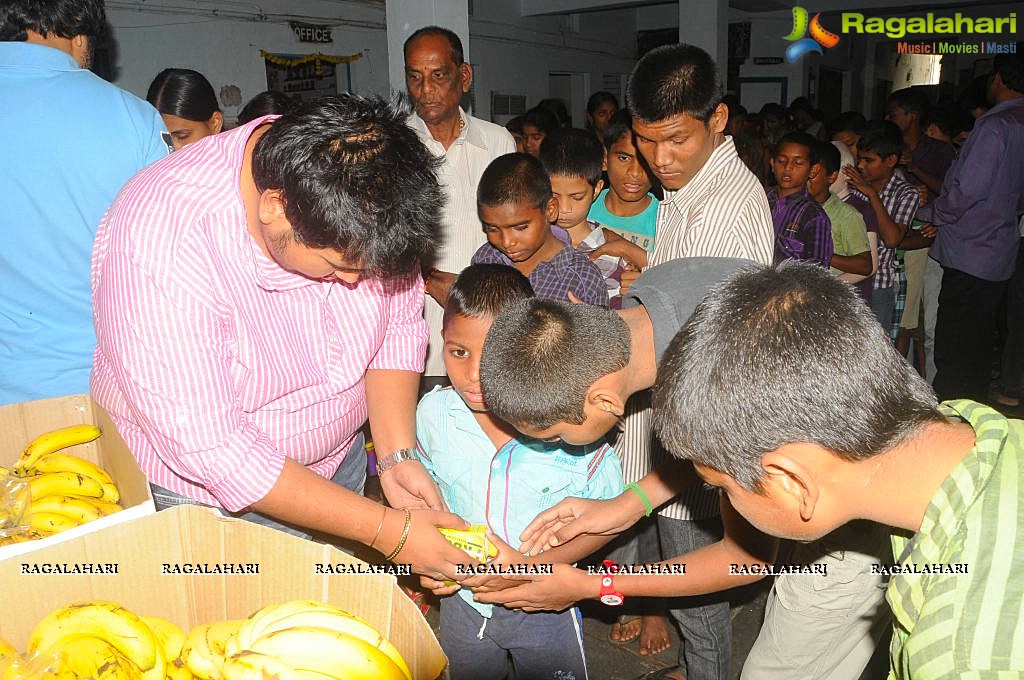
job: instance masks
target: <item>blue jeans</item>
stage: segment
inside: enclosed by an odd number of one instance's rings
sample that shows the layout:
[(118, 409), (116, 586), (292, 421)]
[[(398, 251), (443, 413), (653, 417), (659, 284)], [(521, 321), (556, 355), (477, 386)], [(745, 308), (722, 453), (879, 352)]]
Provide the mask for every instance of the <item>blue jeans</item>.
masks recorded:
[(891, 331), (895, 317), (896, 309), (896, 302), (897, 286), (894, 285), (886, 288), (875, 288), (872, 294), (871, 308), (887, 335), (891, 335)]
[[(151, 492), (158, 511), (179, 505), (201, 505), (205, 507), (212, 507), (225, 516), (238, 518), (275, 529), (307, 539), (312, 538), (306, 529), (281, 522), (265, 515), (255, 512), (232, 513), (224, 509), (205, 505), (157, 485), (150, 483)], [(366, 457), (363, 434), (359, 433), (356, 437), (331, 481), (357, 493), (362, 494), (366, 476)]]
[[(732, 627), (728, 600), (724, 594), (719, 593), (700, 596), (669, 599), (669, 613), (680, 629), (680, 644), (678, 654), (678, 663), (686, 680), (728, 680), (730, 676), (731, 638)], [(666, 560), (716, 542), (722, 538), (721, 519), (680, 520), (659, 516), (657, 520), (662, 554)]]
[(545, 612), (526, 613), (495, 606), (490, 619), (485, 619), (459, 596), (455, 595), (441, 599), (440, 624), (440, 643), (449, 660), (449, 680), (503, 680), (508, 677), (508, 663), (511, 656), (516, 680), (587, 680), (581, 615), (577, 607), (559, 613)]

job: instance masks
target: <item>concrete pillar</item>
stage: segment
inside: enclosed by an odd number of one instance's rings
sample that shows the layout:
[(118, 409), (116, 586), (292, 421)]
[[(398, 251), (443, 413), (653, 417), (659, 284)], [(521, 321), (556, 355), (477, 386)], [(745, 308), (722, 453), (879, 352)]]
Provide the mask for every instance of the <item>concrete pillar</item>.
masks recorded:
[(729, 11), (727, 0), (679, 0), (678, 6), (679, 16), (679, 41), (699, 46), (712, 56), (718, 66), (724, 85), (728, 63), (728, 33)]
[(420, 28), (430, 25), (435, 25), (454, 31), (461, 39), (465, 54), (465, 61), (470, 61), (468, 4), (466, 0), (386, 0), (386, 24), (388, 49), (389, 81), (392, 91), (405, 92), (405, 86), (403, 45), (408, 36)]

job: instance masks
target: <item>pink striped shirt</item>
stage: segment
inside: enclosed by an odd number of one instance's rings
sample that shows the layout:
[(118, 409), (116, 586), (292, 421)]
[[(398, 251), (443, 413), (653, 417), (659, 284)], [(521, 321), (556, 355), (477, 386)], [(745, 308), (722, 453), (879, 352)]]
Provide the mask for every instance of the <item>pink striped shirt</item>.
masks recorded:
[(95, 399), (106, 408), (151, 482), (198, 501), (237, 512), (263, 497), (276, 482), (287, 456), (326, 477), (333, 475), (367, 416), (363, 374), (368, 368), (422, 371), (428, 330), (422, 318), (423, 286), (418, 272), (401, 277), (363, 280), (353, 287), (338, 281), (314, 281), (284, 270), (267, 258), (248, 232), (240, 191), (240, 173), (245, 143), (260, 120), (197, 142), (138, 173), (122, 190), (99, 226), (93, 255), (92, 278), (97, 344), (91, 386)]

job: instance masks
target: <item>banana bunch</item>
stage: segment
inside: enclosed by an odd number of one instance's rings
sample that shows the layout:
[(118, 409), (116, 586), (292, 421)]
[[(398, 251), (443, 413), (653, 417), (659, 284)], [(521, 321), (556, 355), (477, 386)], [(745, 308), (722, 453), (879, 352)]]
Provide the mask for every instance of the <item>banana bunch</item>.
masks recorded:
[(120, 495), (110, 475), (101, 467), (80, 457), (58, 452), (62, 449), (95, 440), (101, 431), (93, 425), (76, 425), (44, 434), (29, 443), (14, 464), (14, 473), (28, 482), (31, 499), (29, 510), (31, 534), (11, 538), (5, 542), (18, 542), (27, 538), (47, 536), (72, 528), (123, 509), (118, 503)]
[(65, 605), (45, 616), (35, 627), (30, 635), (26, 655), (27, 665), (32, 672), (24, 676), (49, 680), (163, 680), (167, 678), (168, 662), (169, 654), (177, 644), (178, 650), (185, 635), (179, 630), (172, 632), (173, 623), (155, 619), (144, 620), (132, 612), (112, 602), (88, 601)]
[(285, 680), (370, 680), (412, 680), (411, 671), (394, 645), (365, 621), (335, 606), (315, 601), (297, 600), (262, 608), (243, 621), (226, 621), (198, 626), (190, 632), (181, 655), (194, 677), (204, 680), (262, 680), (267, 677)]

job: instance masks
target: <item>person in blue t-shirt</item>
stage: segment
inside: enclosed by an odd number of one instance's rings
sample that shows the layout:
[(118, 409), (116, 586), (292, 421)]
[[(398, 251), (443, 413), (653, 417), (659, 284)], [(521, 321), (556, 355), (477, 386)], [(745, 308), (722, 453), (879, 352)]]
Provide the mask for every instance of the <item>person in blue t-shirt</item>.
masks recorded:
[(92, 321), (90, 269), (93, 240), (101, 217), (123, 185), (142, 168), (169, 153), (164, 123), (153, 106), (89, 72), (94, 46), (107, 30), (103, 0), (5, 0), (0, 7), (0, 138), (0, 184), (4, 187), (5, 209), (0, 224), (0, 350), (0, 405), (88, 392), (95, 340)]
[[(601, 443), (580, 447), (520, 437), (513, 427), (489, 414), (480, 384), (479, 367), (485, 338), (495, 315), (510, 303), (534, 296), (528, 279), (512, 267), (494, 264), (476, 264), (465, 269), (455, 281), (447, 299), (442, 329), (443, 357), (451, 388), (437, 388), (422, 398), (416, 413), (417, 455), (436, 480), (448, 508), (473, 524), (486, 524), (494, 535), (506, 542), (514, 542), (537, 513), (570, 496), (597, 499), (613, 498), (624, 491), (620, 462), (611, 446)], [(575, 607), (559, 612), (528, 613), (477, 603), (468, 589), (441, 600), (441, 645), (449, 659), (451, 680), (505, 677), (510, 656), (517, 677), (587, 677), (580, 613)], [(583, 537), (533, 557), (499, 554), (497, 561), (532, 562), (543, 564), (581, 559), (606, 542), (608, 537)], [(441, 583), (425, 578), (422, 583), (439, 594), (451, 595), (459, 589), (453, 585), (445, 592)], [(603, 352), (583, 342), (578, 351)]]

